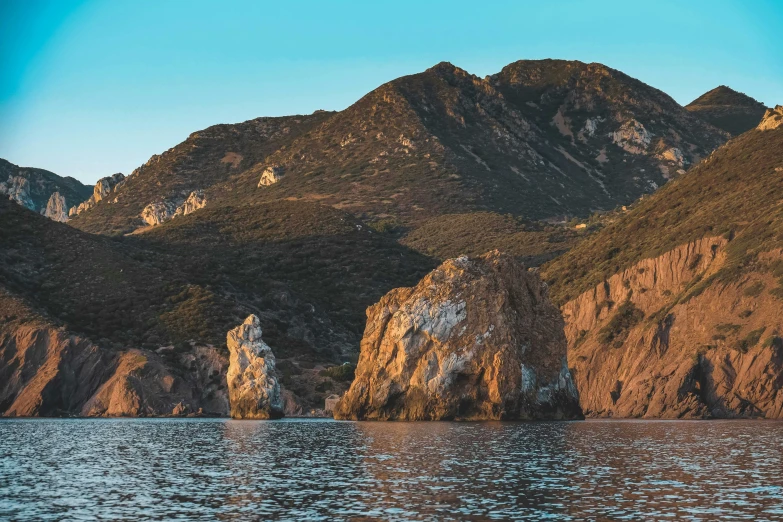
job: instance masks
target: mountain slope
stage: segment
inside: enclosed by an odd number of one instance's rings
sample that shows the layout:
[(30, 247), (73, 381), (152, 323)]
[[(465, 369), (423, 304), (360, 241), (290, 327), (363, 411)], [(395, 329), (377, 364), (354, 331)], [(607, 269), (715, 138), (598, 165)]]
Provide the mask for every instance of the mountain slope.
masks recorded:
[[(592, 211), (612, 209), (654, 189), (721, 143), (727, 135), (690, 115), (664, 94), (605, 66), (577, 62), (515, 62), (493, 77), (482, 79), (445, 62), (419, 73), (384, 84), (341, 112), (262, 121), (277, 127), (259, 134), (254, 128), (259, 120), (228, 126), (219, 126), (200, 132), (139, 170), (119, 189), (115, 204), (111, 198), (75, 219), (73, 225), (88, 231), (104, 233), (127, 233), (143, 225), (140, 215), (144, 206), (160, 200), (168, 216), (192, 190), (204, 190), (207, 206), (237, 206), (277, 200), (319, 201), (369, 221), (390, 220), (409, 228), (447, 214), (487, 211), (533, 220), (589, 215)], [(531, 72), (545, 67), (558, 81), (542, 81)]]
[[(203, 221), (195, 213), (165, 224), (147, 234), (118, 239), (95, 236), (50, 221), (4, 199), (0, 203), (0, 288), (5, 300), (1, 308), (10, 313), (0, 319), (0, 373), (12, 383), (0, 400), (14, 414), (44, 414), (62, 410), (62, 402), (47, 402), (48, 392), (63, 395), (63, 377), (91, 368), (86, 380), (92, 383), (64, 412), (90, 415), (167, 414), (182, 401), (181, 413), (200, 409), (224, 415), (225, 341), (225, 334), (251, 312), (261, 317), (265, 340), (273, 348), (283, 370), (283, 383), (292, 395), (293, 408), (321, 406), (324, 395), (344, 385), (318, 372), (328, 366), (355, 358), (364, 324), (364, 309), (391, 288), (414, 283), (433, 266), (432, 261), (397, 244), (393, 238), (371, 232), (367, 226), (344, 213), (315, 203), (279, 202), (259, 207), (202, 209)], [(120, 393), (126, 380), (140, 383), (149, 402), (131, 400)], [(105, 388), (99, 405), (87, 401), (98, 385)], [(173, 396), (163, 388), (172, 378), (179, 383)], [(108, 398), (115, 389), (123, 398), (112, 407)], [(45, 390), (34, 383), (47, 382)]]
[[(84, 185), (76, 179), (69, 177), (62, 177), (42, 169), (20, 167), (0, 158), (0, 194), (4, 194), (21, 205), (39, 213), (47, 213), (47, 205), (50, 209), (50, 217), (54, 217), (54, 203), (60, 206), (59, 211), (64, 211), (66, 218), (68, 208), (86, 199), (92, 192), (92, 187)], [(52, 197), (55, 192), (64, 199), (60, 202), (58, 197)]]
[(116, 192), (116, 196), (110, 197), (73, 219), (72, 225), (89, 232), (107, 234), (128, 233), (145, 224), (140, 217), (143, 210), (152, 203), (185, 199), (193, 191), (205, 190), (256, 164), (319, 122), (329, 118), (331, 113), (321, 111), (310, 115), (273, 118), (258, 118), (241, 123), (216, 125), (190, 135), (185, 141), (161, 154), (154, 156), (130, 175)]
[(686, 105), (686, 109), (711, 124), (735, 136), (743, 133), (755, 127), (760, 121), (766, 109), (763, 104), (744, 94), (733, 90), (726, 86), (719, 86)]
[(595, 416), (666, 418), (699, 417), (783, 417), (783, 220), (779, 211), (783, 177), (783, 126), (768, 131), (752, 130), (732, 140), (685, 175), (638, 203), (624, 216), (542, 268), (551, 286), (553, 296), (563, 307), (570, 358), (585, 414)]

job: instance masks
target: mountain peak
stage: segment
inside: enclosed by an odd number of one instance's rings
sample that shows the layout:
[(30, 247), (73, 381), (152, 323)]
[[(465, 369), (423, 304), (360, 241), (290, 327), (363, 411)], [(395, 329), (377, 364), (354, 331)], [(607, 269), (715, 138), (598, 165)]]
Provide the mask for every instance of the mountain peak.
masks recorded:
[(761, 103), (749, 96), (724, 85), (720, 85), (697, 98), (684, 108), (707, 122), (736, 136), (745, 132), (755, 127), (763, 117), (766, 107)]
[(710, 106), (723, 105), (728, 105), (738, 107), (750, 107), (755, 108), (764, 106), (760, 102), (749, 96), (724, 85), (720, 85), (704, 94), (699, 97), (686, 106), (686, 108)]

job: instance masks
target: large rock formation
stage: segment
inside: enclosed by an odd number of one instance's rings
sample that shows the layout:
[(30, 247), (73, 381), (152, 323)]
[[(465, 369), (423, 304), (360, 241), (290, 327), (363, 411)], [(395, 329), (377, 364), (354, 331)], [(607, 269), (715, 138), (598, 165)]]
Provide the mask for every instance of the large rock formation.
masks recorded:
[(275, 358), (270, 347), (263, 342), (260, 322), (257, 316), (251, 314), (243, 324), (229, 331), (227, 337), (227, 344), (230, 354), (229, 366), (227, 376), (231, 417), (238, 419), (269, 419), (283, 417), (283, 404), (280, 387), (275, 372)]
[(262, 173), (257, 187), (269, 186), (279, 182), (283, 175), (283, 168), (279, 166), (271, 166), (265, 168)]
[(9, 199), (31, 210), (35, 210), (35, 205), (30, 196), (30, 187), (29, 182), (26, 178), (19, 176), (9, 176), (6, 182), (0, 182), (0, 194), (7, 195)]
[(68, 211), (65, 198), (58, 192), (53, 192), (45, 208), (42, 212), (43, 215), (55, 221), (62, 222), (68, 222)]
[(191, 191), (187, 198), (180, 196), (171, 197), (154, 202), (146, 206), (141, 213), (141, 217), (147, 225), (152, 226), (159, 225), (177, 216), (183, 215), (187, 215), (206, 206), (207, 202), (207, 198), (202, 190)]
[(413, 288), (399, 288), (391, 291), (367, 311), (368, 318), (355, 380), (336, 408), (335, 418), (391, 420), (570, 419), (581, 418), (577, 391), (566, 363), (566, 344), (560, 312), (548, 299), (546, 287), (535, 273), (530, 272), (509, 256), (494, 251), (477, 258), (462, 257), (446, 261)]

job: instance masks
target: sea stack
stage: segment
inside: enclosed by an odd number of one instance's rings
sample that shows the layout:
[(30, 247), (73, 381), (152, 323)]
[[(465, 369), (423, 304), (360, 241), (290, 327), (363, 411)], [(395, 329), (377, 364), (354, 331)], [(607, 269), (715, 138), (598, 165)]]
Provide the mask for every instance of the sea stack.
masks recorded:
[(335, 409), (335, 418), (361, 420), (498, 420), (582, 419), (578, 393), (566, 362), (566, 341), (561, 313), (548, 299), (546, 286), (538, 277), (508, 255), (493, 251), (477, 258), (460, 257), (445, 262), (425, 277), (416, 287), (394, 289), (367, 310), (367, 320), (355, 381)]
[(275, 358), (270, 347), (261, 339), (262, 331), (258, 317), (251, 314), (241, 325), (229, 331), (227, 337), (227, 344), (230, 354), (229, 366), (227, 376), (231, 417), (235, 419), (271, 419), (283, 417), (283, 403), (279, 383), (275, 374)]

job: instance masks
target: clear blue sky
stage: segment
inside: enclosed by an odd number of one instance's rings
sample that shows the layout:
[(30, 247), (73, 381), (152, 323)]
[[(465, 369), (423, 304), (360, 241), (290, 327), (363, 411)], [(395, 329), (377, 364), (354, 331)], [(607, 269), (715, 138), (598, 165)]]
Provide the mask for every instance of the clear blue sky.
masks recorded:
[(317, 109), (342, 109), (382, 83), (447, 60), (480, 76), (492, 74), (516, 59), (559, 58), (600, 62), (625, 72), (667, 92), (683, 105), (718, 84), (726, 84), (772, 106), (783, 101), (783, 0), (525, 1), (423, 1), (294, 1), (110, 0), (76, 1), (0, 0), (0, 157), (20, 165), (40, 167), (90, 183), (117, 170), (127, 173), (151, 157), (180, 142), (190, 133), (213, 124), (246, 120), (258, 116), (309, 113)]

